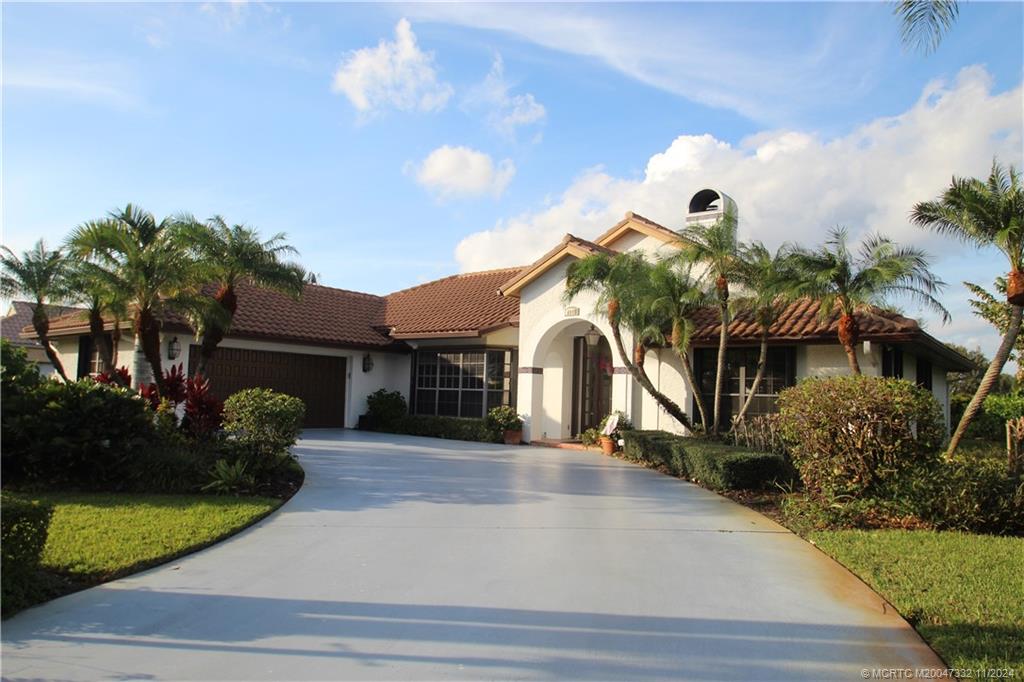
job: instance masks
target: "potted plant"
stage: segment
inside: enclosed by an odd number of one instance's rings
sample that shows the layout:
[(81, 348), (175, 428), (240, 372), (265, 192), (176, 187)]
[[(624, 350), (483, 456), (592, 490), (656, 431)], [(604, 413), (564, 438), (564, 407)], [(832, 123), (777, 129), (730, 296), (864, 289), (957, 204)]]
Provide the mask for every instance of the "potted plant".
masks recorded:
[(523, 420), (511, 406), (498, 406), (490, 410), (487, 417), (488, 425), (495, 431), (502, 434), (503, 440), (506, 445), (518, 445), (522, 442)]
[(620, 431), (632, 429), (632, 425), (628, 417), (621, 411), (614, 411), (605, 417), (602, 421), (600, 427), (600, 442), (603, 454), (612, 455), (621, 443)]

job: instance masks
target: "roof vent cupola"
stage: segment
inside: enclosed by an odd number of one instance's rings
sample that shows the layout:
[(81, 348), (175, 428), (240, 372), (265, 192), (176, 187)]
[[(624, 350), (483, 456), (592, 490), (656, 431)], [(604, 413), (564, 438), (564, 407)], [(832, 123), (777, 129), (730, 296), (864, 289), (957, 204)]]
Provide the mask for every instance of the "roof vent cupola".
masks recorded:
[(732, 213), (734, 217), (738, 217), (737, 205), (734, 200), (723, 192), (714, 189), (706, 188), (694, 194), (689, 203), (686, 219), (686, 226), (710, 224), (715, 222), (728, 213)]

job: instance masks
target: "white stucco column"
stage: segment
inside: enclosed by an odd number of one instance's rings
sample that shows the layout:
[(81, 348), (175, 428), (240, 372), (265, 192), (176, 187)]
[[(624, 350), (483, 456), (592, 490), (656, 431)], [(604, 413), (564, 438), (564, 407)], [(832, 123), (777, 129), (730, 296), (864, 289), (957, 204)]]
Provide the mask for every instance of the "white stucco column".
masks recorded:
[(528, 442), (534, 437), (541, 437), (543, 427), (541, 423), (543, 419), (543, 376), (541, 368), (529, 366), (518, 367), (517, 403), (516, 409), (523, 418), (524, 423), (523, 434), (523, 440)]

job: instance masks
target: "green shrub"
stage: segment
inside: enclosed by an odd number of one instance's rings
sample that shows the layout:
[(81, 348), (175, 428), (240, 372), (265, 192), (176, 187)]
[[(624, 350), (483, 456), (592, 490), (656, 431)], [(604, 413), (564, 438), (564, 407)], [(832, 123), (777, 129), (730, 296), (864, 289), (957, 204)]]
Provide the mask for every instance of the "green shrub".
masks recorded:
[(828, 502), (802, 494), (790, 494), (781, 500), (781, 511), (787, 527), (802, 535), (817, 531), (853, 529), (914, 529), (931, 528), (930, 524), (919, 517), (910, 502), (873, 498), (863, 499), (846, 499)]
[[(986, 399), (970, 424), (965, 434), (967, 438), (991, 441), (1002, 441), (1005, 437), (1005, 419), (988, 409), (990, 399), (1005, 397), (989, 395)], [(973, 395), (955, 394), (950, 397), (950, 416), (951, 425), (955, 428), (962, 416)]]
[(635, 429), (630, 419), (623, 411), (616, 410), (603, 418), (599, 426), (599, 432), (603, 433), (610, 418), (614, 415), (618, 415), (618, 420), (616, 429), (611, 435), (614, 441), (621, 439), (623, 432)]
[(785, 457), (774, 453), (756, 452), (710, 440), (675, 435), (660, 431), (635, 430), (623, 432), (623, 456), (627, 459), (663, 469), (675, 476), (687, 477), (713, 490), (759, 489), (792, 481), (795, 473)]
[(489, 411), (485, 420), (489, 428), (490, 428), (498, 434), (502, 434), (506, 431), (522, 431), (524, 422), (512, 406), (498, 406), (493, 408)]
[(625, 430), (621, 435), (623, 442), (623, 456), (628, 460), (646, 464), (665, 469), (673, 475), (683, 477), (687, 476), (684, 448), (681, 437), (661, 431), (635, 430)]
[(894, 486), (891, 498), (911, 500), (917, 514), (926, 519), (937, 528), (983, 533), (1014, 535), (1024, 534), (1024, 480), (1008, 475), (1006, 462), (986, 457), (958, 456), (952, 461), (942, 460), (909, 473), (900, 486)]
[(483, 418), (463, 418), (422, 415), (406, 415), (386, 425), (375, 424), (373, 429), (392, 433), (479, 442), (501, 442), (502, 434), (495, 432)]
[(935, 460), (946, 435), (946, 428), (940, 408), (931, 393), (903, 380), (861, 376), (842, 376), (823, 379), (807, 379), (779, 395), (780, 425), (804, 484), (809, 493), (827, 500), (843, 496), (870, 497), (887, 484), (923, 463)]
[(2, 589), (2, 603), (3, 613), (13, 612), (38, 601), (36, 594), (40, 587), (38, 571), (40, 558), (47, 539), (47, 532), (52, 512), (51, 507), (3, 495), (0, 498), (0, 548), (2, 552), (2, 563), (0, 567), (0, 581)]
[(367, 396), (367, 402), (368, 414), (373, 422), (380, 425), (387, 425), (407, 415), (408, 411), (406, 400), (400, 392), (380, 389)]
[(305, 416), (305, 404), (301, 399), (265, 388), (251, 388), (239, 391), (229, 397), (224, 404), (224, 429), (233, 435), (238, 442), (270, 454), (284, 454), (298, 440)]
[(686, 468), (691, 479), (713, 490), (761, 489), (789, 483), (793, 480), (795, 472), (785, 457), (775, 453), (757, 452), (713, 441), (689, 438), (683, 444)]
[(240, 460), (230, 463), (223, 459), (218, 459), (209, 473), (210, 482), (203, 486), (201, 490), (221, 494), (236, 494), (252, 492), (256, 485), (256, 477), (247, 471), (247, 462)]
[(599, 442), (600, 432), (596, 427), (584, 430), (580, 435), (581, 444), (589, 446), (595, 445)]
[(90, 380), (66, 383), (46, 381), (23, 393), (4, 397), (3, 425), (4, 481), (9, 483), (74, 490), (119, 490), (125, 487), (125, 471), (128, 466), (138, 464), (158, 442), (152, 413), (138, 395), (127, 389), (99, 384)]
[(35, 364), (29, 361), (25, 351), (10, 344), (8, 340), (2, 339), (0, 343), (0, 382), (5, 400), (12, 393), (23, 393), (36, 387), (44, 380), (39, 374)]

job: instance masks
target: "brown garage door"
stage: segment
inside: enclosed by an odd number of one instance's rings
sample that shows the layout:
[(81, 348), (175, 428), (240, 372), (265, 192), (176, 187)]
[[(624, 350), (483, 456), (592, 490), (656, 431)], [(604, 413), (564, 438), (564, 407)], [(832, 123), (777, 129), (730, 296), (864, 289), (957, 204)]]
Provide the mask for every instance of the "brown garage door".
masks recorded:
[[(223, 399), (244, 388), (263, 387), (298, 397), (306, 403), (305, 427), (344, 427), (345, 384), (346, 374), (345, 358), (292, 353), (226, 348), (220, 347), (207, 368), (213, 394)], [(198, 361), (199, 346), (191, 345), (189, 356), (189, 367), (195, 367)]]

